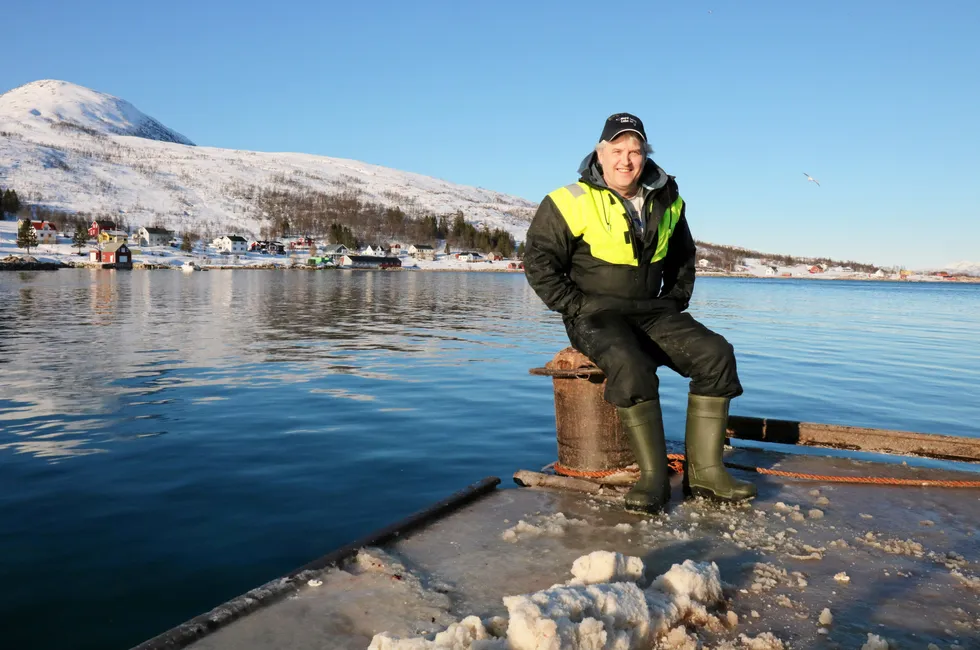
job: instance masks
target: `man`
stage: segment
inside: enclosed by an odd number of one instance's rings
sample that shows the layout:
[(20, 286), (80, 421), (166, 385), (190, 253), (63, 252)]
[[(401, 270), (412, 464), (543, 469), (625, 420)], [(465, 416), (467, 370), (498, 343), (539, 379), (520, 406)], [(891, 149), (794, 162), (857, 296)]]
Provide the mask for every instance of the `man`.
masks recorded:
[(742, 394), (733, 348), (722, 336), (710, 331), (686, 312), (695, 280), (695, 246), (686, 221), (686, 208), (675, 181), (647, 156), (652, 153), (641, 120), (631, 114), (619, 113), (607, 118), (597, 147), (581, 162), (579, 182), (552, 191), (541, 203), (526, 235), (524, 263), (527, 281), (550, 309), (561, 313), (571, 344), (591, 359), (607, 376), (605, 399), (616, 406), (640, 469), (640, 479), (625, 497), (627, 509), (653, 513), (663, 510), (670, 497), (664, 430), (659, 399), (657, 367), (664, 364), (691, 380), (685, 436), (687, 465), (684, 477), (684, 494), (736, 501), (754, 498), (755, 485), (732, 478), (724, 468), (722, 458), (730, 399)]

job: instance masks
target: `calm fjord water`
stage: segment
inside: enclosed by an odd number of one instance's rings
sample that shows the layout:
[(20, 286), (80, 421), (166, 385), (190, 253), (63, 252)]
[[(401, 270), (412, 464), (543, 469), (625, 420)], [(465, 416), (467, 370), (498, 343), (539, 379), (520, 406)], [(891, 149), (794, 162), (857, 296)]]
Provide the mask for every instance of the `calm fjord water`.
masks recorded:
[[(567, 344), (558, 316), (546, 311), (520, 274), (226, 271), (194, 273), (72, 271), (0, 274), (0, 611), (5, 646), (13, 648), (125, 648), (490, 474), (508, 478), (515, 469), (543, 467), (556, 456), (551, 381), (527, 374)], [(735, 344), (746, 394), (732, 405), (736, 414), (975, 436), (980, 418), (980, 285), (728, 279), (699, 278), (691, 312)], [(681, 440), (686, 383), (665, 369), (662, 387), (669, 436)]]

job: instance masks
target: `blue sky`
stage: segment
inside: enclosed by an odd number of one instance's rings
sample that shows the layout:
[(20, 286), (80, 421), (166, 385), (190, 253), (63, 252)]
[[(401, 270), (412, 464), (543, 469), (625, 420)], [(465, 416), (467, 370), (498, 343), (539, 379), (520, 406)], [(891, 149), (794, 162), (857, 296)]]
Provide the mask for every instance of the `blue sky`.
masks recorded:
[[(84, 3), (21, 0), (5, 4), (0, 17), (5, 25), (0, 68), (0, 91), (42, 78), (63, 79), (119, 96), (202, 145), (268, 151), (296, 151), (361, 160), (539, 200), (553, 188), (574, 181), (577, 164), (595, 143), (607, 115), (627, 110), (643, 118), (659, 164), (678, 179), (696, 238), (766, 251), (920, 267), (980, 258), (980, 3), (954, 0), (932, 3), (709, 0), (610, 4), (590, 2), (260, 2), (221, 0), (141, 3), (94, 0)], [(820, 187), (806, 181), (803, 171), (820, 180)]]

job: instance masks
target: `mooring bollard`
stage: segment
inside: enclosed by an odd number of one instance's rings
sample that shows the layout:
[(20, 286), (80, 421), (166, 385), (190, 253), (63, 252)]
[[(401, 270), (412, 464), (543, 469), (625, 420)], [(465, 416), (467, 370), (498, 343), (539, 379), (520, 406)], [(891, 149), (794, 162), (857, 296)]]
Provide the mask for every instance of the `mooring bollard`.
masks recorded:
[(615, 407), (603, 399), (606, 378), (603, 372), (583, 354), (570, 346), (558, 352), (543, 368), (534, 368), (529, 371), (534, 375), (550, 376), (553, 380), (558, 450), (558, 457), (555, 469), (556, 473), (587, 478), (590, 472), (604, 473), (624, 469), (635, 462)]

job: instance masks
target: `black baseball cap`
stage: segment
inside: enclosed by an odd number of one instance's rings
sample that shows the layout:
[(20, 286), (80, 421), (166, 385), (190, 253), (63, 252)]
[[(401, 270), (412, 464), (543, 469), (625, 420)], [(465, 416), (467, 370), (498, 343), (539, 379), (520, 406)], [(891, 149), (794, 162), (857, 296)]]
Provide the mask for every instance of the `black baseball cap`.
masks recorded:
[(611, 141), (620, 135), (625, 132), (633, 132), (637, 134), (644, 143), (648, 140), (641, 120), (632, 114), (626, 113), (617, 113), (607, 118), (599, 141)]

